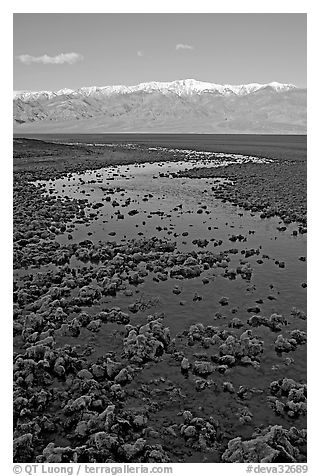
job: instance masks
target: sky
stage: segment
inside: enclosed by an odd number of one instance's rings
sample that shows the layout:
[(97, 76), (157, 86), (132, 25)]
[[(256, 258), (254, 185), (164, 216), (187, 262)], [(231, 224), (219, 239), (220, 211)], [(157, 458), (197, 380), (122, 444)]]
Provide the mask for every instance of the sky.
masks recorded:
[(131, 85), (151, 81), (170, 81), (189, 78), (221, 84), (268, 83), (274, 81), (294, 84), (299, 87), (307, 87), (307, 14), (278, 14), (219, 14), (215, 13), (197, 14), (113, 14), (109, 13), (99, 14), (53, 14), (26, 14), (14, 13), (13, 18), (13, 90), (58, 90), (64, 88), (76, 89), (84, 86)]

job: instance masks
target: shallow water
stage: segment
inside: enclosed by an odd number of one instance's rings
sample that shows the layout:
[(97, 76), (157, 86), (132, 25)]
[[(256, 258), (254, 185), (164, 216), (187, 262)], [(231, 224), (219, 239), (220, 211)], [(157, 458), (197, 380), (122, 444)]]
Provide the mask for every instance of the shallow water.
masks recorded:
[[(306, 281), (306, 263), (298, 259), (306, 254), (307, 234), (292, 235), (293, 230), (298, 230), (298, 224), (286, 225), (286, 231), (280, 231), (276, 228), (285, 224), (279, 218), (261, 219), (258, 213), (253, 213), (213, 197), (211, 188), (222, 187), (226, 179), (191, 179), (174, 177), (174, 172), (196, 166), (218, 166), (249, 159), (241, 156), (211, 158), (199, 156), (182, 161), (125, 165), (73, 174), (56, 180), (37, 182), (46, 192), (61, 198), (88, 199), (87, 216), (94, 213), (93, 220), (74, 220), (65, 233), (55, 237), (55, 241), (65, 244), (84, 240), (125, 242), (133, 238), (158, 236), (176, 242), (178, 251), (213, 251), (217, 253), (232, 249), (238, 249), (237, 254), (230, 254), (229, 268), (236, 268), (244, 258), (253, 268), (251, 280), (244, 280), (239, 274), (233, 281), (223, 276), (224, 268), (217, 266), (205, 271), (197, 278), (180, 280), (173, 278), (156, 282), (150, 273), (142, 284), (136, 286), (128, 284), (126, 292), (118, 292), (116, 297), (104, 296), (97, 304), (82, 309), (93, 316), (107, 307), (118, 306), (125, 312), (129, 312), (129, 306), (136, 301), (143, 306), (137, 313), (130, 313), (130, 325), (146, 324), (147, 315), (164, 312), (164, 325), (170, 328), (171, 339), (175, 339), (176, 349), (192, 362), (198, 359), (197, 353), (207, 356), (206, 361), (219, 350), (215, 344), (206, 349), (196, 342), (192, 347), (188, 345), (186, 333), (191, 325), (199, 322), (229, 330), (229, 323), (235, 316), (243, 322), (244, 328), (231, 330), (238, 336), (249, 327), (246, 320), (254, 314), (247, 309), (258, 306), (261, 315), (269, 317), (274, 312), (284, 315), (288, 322), (281, 332), (274, 332), (265, 327), (252, 328), (252, 334), (264, 340), (264, 348), (259, 367), (235, 365), (222, 374), (216, 372), (205, 380), (209, 385), (199, 392), (196, 388), (199, 378), (191, 372), (187, 376), (181, 373), (180, 362), (171, 354), (164, 354), (159, 361), (146, 363), (127, 386), (126, 408), (143, 406), (150, 389), (150, 399), (159, 405), (160, 410), (150, 414), (149, 424), (161, 432), (165, 426), (182, 423), (180, 412), (187, 409), (197, 416), (218, 418), (230, 439), (238, 435), (248, 439), (255, 428), (275, 424), (305, 428), (306, 416), (292, 418), (276, 415), (268, 403), (269, 386), (272, 381), (285, 377), (292, 378), (301, 383), (306, 382), (306, 345), (301, 345), (293, 352), (280, 355), (275, 352), (274, 343), (280, 333), (286, 337), (292, 329), (306, 330), (306, 322), (290, 315), (293, 306), (306, 312), (306, 289), (300, 285)], [(83, 327), (78, 337), (57, 337), (56, 346), (62, 346), (66, 343), (83, 348), (89, 345), (94, 348), (89, 360), (95, 361), (109, 352), (121, 355), (125, 332), (123, 327), (111, 322), (102, 324), (99, 332), (93, 333)], [(185, 461), (218, 461), (219, 457), (216, 453), (202, 455), (187, 449), (180, 435), (165, 443), (173, 448), (175, 457), (181, 453)], [(222, 383), (230, 380), (236, 389), (243, 385), (251, 389), (251, 396), (243, 399), (222, 391)], [(236, 414), (247, 407), (253, 415), (252, 420), (244, 425)], [(17, 270), (17, 275), (47, 271), (55, 267), (51, 264), (40, 269)], [(73, 255), (70, 267), (101, 266), (97, 264), (79, 262)], [(259, 253), (245, 259), (241, 250), (257, 249)], [(192, 241), (199, 239), (209, 241), (202, 249)], [(231, 234), (244, 236), (243, 241), (230, 241)], [(219, 302), (222, 296), (229, 298), (229, 304), (223, 307)], [(182, 291), (178, 296), (171, 291), (177, 284)], [(276, 260), (285, 262), (285, 268), (278, 267)], [(195, 292), (201, 296), (202, 300), (193, 300)], [(130, 216), (129, 210), (137, 210), (137, 214)], [(209, 278), (208, 284), (203, 283), (204, 276)], [(91, 208), (98, 203), (103, 205), (98, 208)], [(66, 438), (62, 444), (70, 444)], [(124, 216), (119, 220), (118, 212)], [(129, 289), (133, 295), (126, 295)], [(64, 389), (65, 382), (59, 382)], [(57, 434), (56, 443), (60, 441)]]
[(299, 160), (306, 158), (307, 142), (307, 136), (303, 135), (233, 134), (152, 134), (112, 133), (109, 134), (14, 134), (15, 137), (28, 137), (55, 143), (77, 143), (81, 144), (90, 143), (126, 145), (131, 144), (144, 147), (159, 147), (189, 149), (200, 151), (227, 152), (231, 153), (254, 154), (258, 156), (282, 158), (295, 158)]
[[(206, 271), (209, 278), (215, 271), (216, 279), (203, 286), (202, 277), (180, 282), (175, 279), (157, 283), (148, 279), (141, 287), (142, 292), (161, 297), (159, 307), (166, 311), (172, 332), (177, 332), (195, 321), (194, 312), (198, 313), (195, 320), (209, 324), (215, 312), (222, 309), (217, 302), (222, 295), (230, 298), (230, 304), (226, 309), (237, 308), (238, 312), (234, 316), (250, 317), (247, 308), (257, 305), (255, 301), (261, 298), (264, 302), (258, 305), (263, 315), (278, 312), (289, 316), (293, 306), (306, 311), (306, 291), (300, 284), (306, 281), (306, 264), (298, 259), (306, 254), (306, 235), (292, 236), (292, 231), (298, 227), (294, 224), (287, 225), (287, 231), (281, 232), (276, 228), (284, 223), (278, 218), (262, 219), (255, 214), (212, 197), (211, 188), (220, 186), (224, 179), (196, 179), (174, 178), (169, 174), (193, 166), (194, 162), (181, 161), (112, 167), (70, 176), (50, 182), (46, 187), (59, 197), (87, 198), (91, 204), (101, 202), (104, 206), (94, 211), (97, 215), (91, 223), (76, 223), (72, 235), (75, 243), (86, 239), (93, 241), (119, 241), (133, 238), (157, 236), (175, 241), (180, 251), (201, 250), (213, 250), (218, 252), (235, 248), (239, 250), (239, 254), (231, 255), (230, 267), (237, 267), (243, 249), (260, 249), (260, 254), (247, 258), (254, 270), (250, 284), (255, 286), (247, 292), (248, 283), (239, 277), (233, 281), (220, 276), (222, 269)], [(205, 248), (200, 248), (191, 241), (201, 238), (210, 241)], [(182, 295), (176, 296), (171, 291), (173, 285), (177, 283), (183, 287)], [(203, 300), (195, 303), (190, 300), (190, 293), (201, 293)], [(230, 242), (229, 236), (243, 234), (245, 241)], [(68, 243), (66, 232), (56, 239), (61, 243)], [(276, 260), (285, 261), (285, 268), (278, 268)], [(138, 210), (138, 214), (129, 217), (128, 210)], [(179, 301), (188, 299), (188, 306), (180, 306)], [(119, 210), (125, 219), (118, 219), (115, 213)], [(111, 202), (102, 201), (107, 195), (111, 196)], [(212, 162), (206, 161), (200, 165), (212, 166)], [(221, 246), (213, 246), (217, 240), (222, 240)], [(114, 189), (114, 193), (110, 194), (105, 189)], [(114, 199), (119, 206), (111, 206)], [(203, 214), (196, 213), (202, 206)], [(182, 236), (182, 232), (188, 232), (188, 236)], [(262, 265), (256, 262), (262, 258)], [(125, 203), (130, 197), (130, 204)], [(229, 312), (224, 308), (224, 314)], [(299, 322), (300, 327), (305, 323)]]

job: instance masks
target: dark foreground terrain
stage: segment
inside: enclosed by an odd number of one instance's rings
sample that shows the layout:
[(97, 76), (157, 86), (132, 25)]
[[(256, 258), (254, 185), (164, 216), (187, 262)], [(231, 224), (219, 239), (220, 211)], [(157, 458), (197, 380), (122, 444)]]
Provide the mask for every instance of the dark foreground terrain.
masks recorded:
[[(230, 143), (219, 157), (167, 149), (163, 143), (140, 143), (133, 147), (122, 146), (120, 140), (111, 147), (55, 144), (36, 140), (14, 139), (14, 461), (23, 462), (306, 462), (306, 152), (300, 142), (301, 154), (294, 146), (270, 140), (269, 153), (261, 142), (236, 151)], [(236, 157), (232, 154), (253, 154), (253, 158)], [(206, 147), (193, 147), (198, 150), (213, 150)]]

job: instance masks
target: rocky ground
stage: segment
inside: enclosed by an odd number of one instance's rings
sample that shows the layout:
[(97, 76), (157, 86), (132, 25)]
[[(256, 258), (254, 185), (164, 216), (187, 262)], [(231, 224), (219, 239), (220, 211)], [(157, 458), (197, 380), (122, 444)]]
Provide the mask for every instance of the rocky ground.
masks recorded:
[(276, 215), (282, 218), (285, 224), (296, 222), (301, 224), (300, 231), (304, 233), (307, 219), (307, 166), (306, 161), (298, 160), (277, 160), (270, 164), (257, 164), (249, 163), (216, 168), (194, 168), (187, 171), (183, 171), (177, 174), (181, 177), (196, 178), (213, 178), (222, 177), (231, 180), (233, 184), (227, 184), (218, 191), (214, 191), (214, 195), (218, 198), (240, 206), (245, 209), (260, 213), (260, 218), (268, 218)]
[[(278, 313), (262, 316), (257, 309), (251, 309), (248, 319), (231, 312), (232, 317), (225, 320), (223, 309), (229, 306), (228, 296), (219, 296), (220, 313), (216, 313), (209, 326), (196, 318), (180, 332), (174, 334), (164, 312), (154, 312), (154, 302), (144, 298), (140, 291), (147, 280), (157, 283), (172, 282), (171, 291), (184, 307), (186, 303), (180, 297), (182, 284), (200, 277), (205, 287), (209, 282), (208, 272), (222, 272), (225, 279), (238, 279), (251, 286), (252, 267), (246, 259), (257, 252), (248, 250), (240, 255), (237, 268), (231, 267), (231, 259), (236, 253), (234, 248), (211, 251), (201, 239), (196, 244), (198, 251), (180, 251), (175, 241), (154, 236), (128, 239), (124, 242), (109, 239), (97, 242), (88, 239), (78, 242), (72, 239), (77, 221), (90, 225), (97, 217), (100, 207), (87, 199), (59, 198), (34, 184), (35, 180), (50, 180), (73, 173), (118, 164), (164, 160), (162, 151), (145, 152), (119, 149), (104, 151), (74, 146), (49, 146), (39, 142), (20, 140), (14, 144), (14, 288), (13, 302), (14, 356), (14, 461), (22, 462), (306, 462), (306, 432), (305, 427), (307, 392), (305, 383), (289, 375), (296, 354), (301, 358), (306, 345), (305, 312), (296, 308), (287, 316)], [(298, 199), (298, 192), (305, 193), (302, 169), (296, 164), (291, 168), (285, 163), (271, 166), (267, 173), (261, 164), (225, 167), (217, 173), (232, 179), (236, 185), (233, 190), (227, 183), (216, 196), (262, 212), (262, 218), (277, 214), (287, 222), (300, 222), (299, 232), (304, 234), (306, 222), (304, 201)], [(258, 379), (269, 365), (271, 352), (277, 357), (278, 377), (261, 385)], [(189, 176), (215, 176), (215, 170), (185, 172)], [(118, 295), (132, 299), (126, 309), (113, 301)], [(191, 297), (194, 303), (202, 301), (202, 295), (195, 291)], [(291, 181), (290, 194), (286, 190), (285, 173)], [(71, 236), (67, 243), (59, 242), (61, 236)], [(241, 241), (245, 237), (234, 235), (233, 241)], [(264, 414), (257, 408), (265, 406)]]

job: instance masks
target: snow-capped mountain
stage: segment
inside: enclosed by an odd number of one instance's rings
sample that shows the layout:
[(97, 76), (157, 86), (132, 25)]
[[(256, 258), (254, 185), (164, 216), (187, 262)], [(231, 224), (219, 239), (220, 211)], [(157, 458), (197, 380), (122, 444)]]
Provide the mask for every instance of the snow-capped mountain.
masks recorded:
[(83, 87), (76, 90), (65, 88), (58, 91), (15, 91), (13, 95), (14, 109), (14, 131), (39, 132), (157, 132), (250, 133), (306, 133), (306, 90), (298, 88), (294, 85), (275, 82), (265, 84), (253, 83), (242, 85), (223, 85), (190, 79), (167, 82), (149, 82), (131, 86), (120, 85), (99, 87)]
[(276, 82), (265, 84), (253, 83), (241, 85), (223, 85), (212, 83), (199, 81), (190, 79), (168, 82), (149, 82), (143, 83), (133, 86), (128, 86), (120, 85), (99, 87), (95, 86), (91, 87), (83, 87), (76, 90), (65, 88), (58, 91), (38, 91), (34, 92), (28, 91), (14, 91), (13, 95), (14, 99), (21, 99), (25, 101), (35, 100), (41, 98), (46, 99), (50, 99), (57, 96), (67, 95), (72, 96), (93, 96), (119, 94), (129, 94), (135, 92), (160, 92), (164, 94), (169, 93), (174, 93), (180, 96), (185, 96), (194, 94), (213, 93), (224, 95), (246, 95), (268, 87), (278, 92), (291, 90), (297, 88), (291, 84), (284, 84)]

